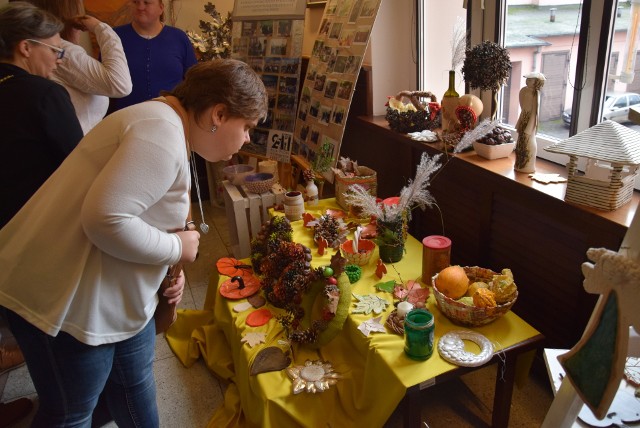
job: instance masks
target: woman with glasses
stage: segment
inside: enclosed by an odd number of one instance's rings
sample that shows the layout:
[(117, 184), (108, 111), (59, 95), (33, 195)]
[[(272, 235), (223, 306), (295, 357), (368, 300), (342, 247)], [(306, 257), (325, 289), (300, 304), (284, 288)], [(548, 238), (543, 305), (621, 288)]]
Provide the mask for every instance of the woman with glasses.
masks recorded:
[(163, 90), (171, 90), (182, 81), (187, 70), (197, 62), (192, 44), (183, 30), (164, 24), (164, 5), (163, 0), (129, 0), (129, 5), (132, 17), (132, 23), (114, 28), (122, 41), (133, 83), (133, 88), (131, 94), (122, 98), (112, 100), (112, 106), (115, 110), (156, 97)]
[[(62, 23), (53, 16), (27, 3), (17, 2), (0, 8), (0, 128), (2, 132), (2, 143), (3, 161), (0, 170), (0, 193), (2, 200), (0, 207), (0, 229), (4, 226), (58, 167), (82, 138), (82, 131), (68, 94), (63, 87), (49, 79), (61, 62), (65, 53), (58, 33), (63, 28)], [(8, 403), (0, 403), (0, 421), (11, 424), (28, 415), (32, 407), (31, 400), (22, 398)], [(0, 355), (13, 357), (9, 366), (2, 364), (3, 371), (11, 370), (25, 362), (19, 347), (9, 348), (7, 339), (3, 337)], [(6, 325), (5, 317), (0, 312), (0, 324)]]
[[(106, 399), (109, 412), (119, 427), (159, 427), (153, 366), (156, 332), (154, 314), (158, 301), (158, 290), (169, 265), (193, 262), (197, 254), (200, 235), (196, 230), (184, 230), (191, 204), (190, 187), (192, 173), (197, 187), (196, 154), (211, 162), (227, 160), (249, 141), (249, 133), (266, 114), (268, 102), (266, 90), (259, 76), (243, 61), (219, 59), (196, 64), (188, 70), (184, 80), (161, 98), (133, 105), (108, 115), (87, 134), (60, 167), (0, 232), (0, 306), (4, 307), (9, 325), (24, 355), (40, 401), (33, 427), (67, 426), (89, 426), (101, 393)], [(184, 274), (162, 294), (172, 303), (180, 302), (184, 288)], [(207, 230), (204, 218), (197, 218), (203, 232)]]
[(49, 79), (64, 59), (65, 51), (59, 33), (63, 27), (62, 23), (50, 14), (24, 2), (12, 2), (2, 8), (0, 24), (0, 127), (3, 133), (3, 164), (0, 170), (0, 192), (2, 199), (0, 206), (0, 227), (7, 223), (29, 198), (56, 169), (79, 142), (83, 134), (68, 93), (63, 87)]
[[(110, 26), (94, 17), (86, 15), (83, 0), (27, 0), (31, 3), (53, 14), (65, 24), (60, 34), (62, 38), (61, 46), (65, 51), (65, 58), (54, 72), (51, 78), (66, 88), (70, 95), (81, 125), (85, 134), (99, 122), (106, 115), (109, 105), (109, 98), (119, 98), (131, 94), (132, 84), (126, 57), (120, 39)], [(90, 56), (80, 44), (82, 32), (88, 32), (95, 36), (100, 52), (101, 62)]]

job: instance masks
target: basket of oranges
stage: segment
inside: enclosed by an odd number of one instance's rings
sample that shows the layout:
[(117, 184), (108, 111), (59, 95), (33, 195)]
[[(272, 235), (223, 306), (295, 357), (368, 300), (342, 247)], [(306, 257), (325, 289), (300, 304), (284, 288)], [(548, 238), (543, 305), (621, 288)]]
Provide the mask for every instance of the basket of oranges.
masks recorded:
[(518, 296), (518, 291), (512, 273), (509, 269), (503, 269), (501, 273), (488, 269), (476, 266), (472, 267), (464, 267), (453, 265), (442, 270), (432, 278), (432, 284), (437, 306), (442, 313), (454, 323), (469, 326), (479, 326), (487, 324), (501, 317), (511, 309)]

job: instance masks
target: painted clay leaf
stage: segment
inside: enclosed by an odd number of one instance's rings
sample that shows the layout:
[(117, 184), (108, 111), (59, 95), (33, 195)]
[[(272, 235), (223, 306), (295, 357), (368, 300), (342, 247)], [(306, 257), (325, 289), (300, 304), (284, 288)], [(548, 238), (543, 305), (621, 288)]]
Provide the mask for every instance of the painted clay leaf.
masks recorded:
[(251, 333), (246, 333), (241, 340), (242, 343), (247, 343), (250, 347), (254, 347), (256, 345), (261, 343), (265, 343), (266, 335), (266, 333), (262, 332), (249, 332)]
[(391, 281), (383, 282), (376, 284), (376, 288), (381, 291), (386, 291), (384, 292), (392, 293), (394, 290), (395, 285), (395, 281)]
[(407, 282), (408, 294), (407, 301), (412, 304), (416, 307), (423, 307), (430, 293), (429, 288), (422, 288), (419, 282), (411, 280)]
[(372, 312), (379, 314), (383, 312), (389, 304), (388, 301), (377, 296), (372, 294), (366, 295), (359, 295), (354, 293), (353, 296), (359, 301), (356, 303), (356, 307), (351, 313), (363, 313), (368, 315)]
[(382, 317), (378, 315), (378, 317), (370, 319), (360, 324), (358, 328), (365, 336), (369, 336), (370, 333), (375, 332), (381, 332), (386, 333), (386, 330), (383, 324), (380, 322)]

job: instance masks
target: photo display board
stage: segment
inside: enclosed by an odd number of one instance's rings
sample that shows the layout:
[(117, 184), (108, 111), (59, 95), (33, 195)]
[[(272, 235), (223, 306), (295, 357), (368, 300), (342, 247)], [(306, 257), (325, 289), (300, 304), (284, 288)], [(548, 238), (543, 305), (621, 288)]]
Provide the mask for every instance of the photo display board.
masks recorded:
[[(334, 159), (333, 165), (337, 161), (349, 109), (358, 76), (381, 0), (328, 0), (312, 50), (307, 71), (303, 83), (295, 124), (293, 152), (302, 155), (313, 165), (319, 156)], [(333, 175), (330, 170), (322, 173), (328, 180), (333, 181)]]
[(269, 103), (267, 118), (252, 131), (250, 143), (243, 146), (242, 151), (253, 153), (282, 162), (289, 163), (293, 144), (293, 134), (297, 109), (304, 27), (305, 0), (280, 0), (275, 2), (260, 0), (236, 0), (232, 17), (232, 57), (247, 63), (260, 75), (268, 93)]

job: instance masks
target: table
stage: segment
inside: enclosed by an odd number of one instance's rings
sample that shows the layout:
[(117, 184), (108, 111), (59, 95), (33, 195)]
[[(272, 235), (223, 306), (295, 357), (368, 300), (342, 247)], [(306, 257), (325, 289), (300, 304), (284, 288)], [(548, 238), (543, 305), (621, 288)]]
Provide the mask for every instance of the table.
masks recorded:
[[(404, 337), (391, 333), (373, 333), (366, 338), (356, 327), (375, 315), (349, 314), (341, 334), (320, 350), (294, 346), (293, 364), (302, 364), (307, 360), (327, 360), (343, 376), (336, 385), (321, 393), (292, 395), (291, 382), (284, 371), (272, 372), (249, 376), (249, 367), (261, 345), (251, 348), (239, 340), (246, 331), (264, 331), (267, 335), (266, 345), (277, 345), (285, 336), (280, 324), (273, 318), (267, 325), (256, 328), (247, 327), (244, 321), (249, 311), (237, 314), (231, 309), (238, 301), (228, 301), (219, 295), (217, 287), (221, 279), (214, 273), (211, 280), (203, 311), (180, 311), (178, 320), (166, 336), (170, 345), (180, 360), (188, 366), (201, 356), (215, 374), (229, 382), (224, 403), (213, 416), (209, 426), (253, 426), (274, 427), (291, 426), (320, 427), (382, 426), (400, 403), (405, 409), (405, 426), (420, 426), (419, 391), (478, 368), (460, 368), (441, 359), (437, 351), (425, 362), (414, 361), (405, 356), (403, 349)], [(500, 352), (489, 364), (498, 362), (502, 376), (496, 381), (493, 426), (507, 427), (512, 392), (518, 368), (523, 367), (519, 374), (526, 376), (535, 348), (541, 344), (543, 336), (514, 313), (510, 312), (489, 325), (473, 329), (488, 337)], [(395, 264), (380, 281), (375, 275), (376, 253), (363, 271), (362, 278), (353, 285), (352, 293), (363, 294), (374, 293), (377, 282), (401, 279), (405, 282), (410, 279), (419, 280), (421, 276), (422, 244), (410, 236), (406, 243), (407, 252), (401, 261)], [(313, 249), (313, 266), (327, 265), (332, 252), (322, 257), (317, 255), (310, 231), (304, 229), (301, 222), (294, 222), (294, 240)], [(436, 307), (434, 297), (430, 296), (426, 307), (434, 314), (436, 340), (446, 332), (460, 328), (445, 318)], [(311, 213), (317, 215), (335, 204), (335, 200), (323, 200)], [(375, 292), (390, 302), (394, 299), (389, 293)], [(383, 314), (383, 322), (391, 311), (390, 307)]]

